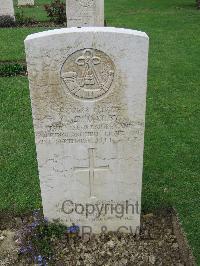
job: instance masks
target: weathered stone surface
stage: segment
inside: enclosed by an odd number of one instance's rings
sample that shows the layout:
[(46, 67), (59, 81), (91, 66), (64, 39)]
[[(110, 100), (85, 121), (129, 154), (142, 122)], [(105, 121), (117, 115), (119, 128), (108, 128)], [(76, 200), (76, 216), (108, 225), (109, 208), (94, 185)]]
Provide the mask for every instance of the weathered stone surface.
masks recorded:
[(28, 36), (25, 41), (35, 137), (42, 196), (44, 215), (51, 220), (57, 219), (61, 222), (69, 225), (73, 223), (82, 226), (90, 226), (95, 234), (101, 232), (102, 228), (113, 231), (129, 231), (135, 232), (140, 224), (140, 214), (143, 156), (143, 150), (147, 73), (148, 39), (146, 33), (130, 30), (98, 27), (96, 28), (74, 28), (49, 31)]
[(67, 24), (68, 27), (77, 27), (96, 26), (104, 26), (104, 0), (67, 0), (66, 3)]
[(30, 6), (34, 6), (34, 0), (18, 0), (18, 6), (26, 6), (26, 5)]
[(0, 17), (3, 16), (9, 16), (14, 18), (14, 12), (13, 1), (11, 0), (0, 0)]

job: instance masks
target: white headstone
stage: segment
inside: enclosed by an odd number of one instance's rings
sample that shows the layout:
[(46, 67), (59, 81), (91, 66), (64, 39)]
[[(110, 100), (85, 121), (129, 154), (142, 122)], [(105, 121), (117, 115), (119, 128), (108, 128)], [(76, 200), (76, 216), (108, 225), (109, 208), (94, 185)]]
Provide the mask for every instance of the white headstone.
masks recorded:
[(55, 30), (38, 33), (28, 36), (25, 41), (34, 127), (44, 215), (52, 221), (56, 219), (67, 225), (76, 224), (80, 225), (83, 231), (86, 225), (91, 227), (93, 233), (100, 233), (102, 228), (113, 231), (119, 230), (133, 233), (140, 224), (140, 211), (143, 161), (143, 148), (147, 74), (148, 38), (145, 33), (124, 29), (92, 27), (90, 28), (75, 28)]
[(67, 22), (67, 26), (70, 27), (76, 27), (97, 26), (104, 26), (104, 0), (66, 0), (66, 6)]
[(34, 6), (34, 0), (18, 0), (18, 6)]
[(0, 0), (0, 17), (3, 16), (9, 16), (13, 18), (14, 18), (14, 12), (13, 1), (11, 0)]

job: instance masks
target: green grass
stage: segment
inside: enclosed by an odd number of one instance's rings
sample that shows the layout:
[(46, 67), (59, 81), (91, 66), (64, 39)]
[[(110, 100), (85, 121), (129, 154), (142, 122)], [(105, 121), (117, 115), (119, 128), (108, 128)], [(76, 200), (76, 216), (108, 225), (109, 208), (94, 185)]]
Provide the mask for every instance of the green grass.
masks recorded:
[(0, 130), (1, 139), (0, 143), (1, 157), (0, 163), (2, 168), (0, 183), (0, 211), (24, 211), (36, 208), (36, 207), (40, 206), (40, 192), (38, 180), (36, 157), (34, 142), (32, 122), (28, 88), (28, 81), (26, 77), (20, 77), (14, 78), (11, 77), (7, 78), (0, 78), (0, 89), (1, 107)]
[[(199, 265), (200, 265), (200, 184), (199, 180), (200, 172), (200, 140), (199, 136), (200, 128), (200, 77), (199, 73), (200, 65), (200, 11), (195, 10), (195, 0), (105, 0), (106, 10), (106, 18), (109, 25), (113, 26), (138, 29), (147, 32), (150, 38), (149, 72), (147, 102), (143, 186), (143, 211), (150, 211), (156, 208), (168, 206), (174, 206), (178, 211), (182, 224)], [(2, 178), (0, 184), (1, 189), (0, 200), (0, 210), (22, 212), (41, 206), (39, 185), (31, 117), (30, 103), (28, 93), (28, 81), (24, 76), (14, 78), (0, 78), (0, 85), (2, 108), (1, 123), (2, 135), (0, 142), (2, 154)], [(38, 28), (0, 29), (0, 60), (25, 60), (23, 41), (27, 34), (43, 30)]]
[(44, 28), (11, 28), (13, 29), (7, 28), (0, 28), (0, 61), (18, 61), (25, 60), (25, 56), (24, 39), (30, 34), (38, 32), (45, 30)]
[(29, 17), (33, 17), (34, 18), (38, 21), (46, 21), (48, 20), (47, 13), (46, 13), (44, 8), (44, 4), (48, 4), (51, 3), (51, 0), (35, 0), (35, 5), (33, 6), (27, 6), (29, 7), (24, 6), (18, 7), (17, 2), (18, 4), (18, 0), (14, 0), (14, 4), (15, 12), (20, 12), (20, 10), (23, 10), (25, 16)]

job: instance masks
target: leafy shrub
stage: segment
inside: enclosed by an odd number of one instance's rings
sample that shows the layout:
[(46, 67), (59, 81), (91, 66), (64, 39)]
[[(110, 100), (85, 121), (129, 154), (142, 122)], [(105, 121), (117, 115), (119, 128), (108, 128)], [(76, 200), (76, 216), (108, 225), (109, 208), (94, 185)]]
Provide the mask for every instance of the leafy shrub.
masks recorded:
[(44, 5), (45, 11), (47, 12), (47, 16), (51, 19), (49, 20), (57, 24), (62, 24), (66, 22), (66, 7), (65, 3), (64, 3), (59, 0), (55, 0), (50, 3), (52, 4), (48, 4)]
[(4, 16), (0, 16), (0, 27), (10, 27), (15, 26), (15, 21), (13, 17), (6, 15)]
[(16, 13), (16, 23), (21, 26), (24, 25), (28, 25), (37, 23), (36, 22), (36, 20), (34, 18), (30, 17), (26, 17), (24, 14), (24, 12), (22, 8), (21, 10), (18, 10), (20, 11)]
[(26, 66), (21, 64), (15, 63), (7, 63), (5, 64), (0, 64), (0, 76), (9, 76), (24, 75), (26, 72)]
[(197, 9), (200, 9), (200, 0), (196, 0), (197, 5)]

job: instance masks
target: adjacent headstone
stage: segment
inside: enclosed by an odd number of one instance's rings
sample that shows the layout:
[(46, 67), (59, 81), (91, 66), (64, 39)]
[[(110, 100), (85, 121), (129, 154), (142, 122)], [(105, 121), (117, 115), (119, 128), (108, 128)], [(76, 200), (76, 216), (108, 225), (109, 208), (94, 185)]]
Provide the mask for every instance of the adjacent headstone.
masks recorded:
[(103, 230), (134, 232), (140, 225), (140, 211), (142, 178), (145, 111), (147, 75), (148, 38), (145, 33), (125, 29), (88, 27), (82, 28), (61, 29), (38, 33), (28, 36), (25, 41), (35, 137), (44, 215), (51, 221), (55, 220), (67, 225), (75, 224), (81, 226), (81, 231), (88, 230), (94, 233), (99, 233)]
[(12, 19), (14, 20), (15, 19), (14, 15), (14, 11), (13, 2), (12, 0), (0, 0), (0, 20), (1, 18), (1, 17), (8, 16)]
[(67, 0), (66, 3), (67, 24), (68, 27), (77, 27), (96, 26), (104, 26), (104, 0)]
[(34, 6), (34, 0), (18, 0), (18, 6)]

